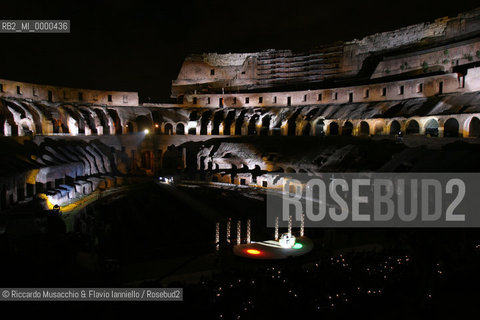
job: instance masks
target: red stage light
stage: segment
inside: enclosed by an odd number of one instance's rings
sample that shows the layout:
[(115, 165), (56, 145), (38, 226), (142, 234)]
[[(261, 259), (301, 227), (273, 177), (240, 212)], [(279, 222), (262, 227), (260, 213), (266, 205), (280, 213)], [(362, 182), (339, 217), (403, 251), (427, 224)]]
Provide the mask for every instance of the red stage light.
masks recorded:
[(261, 254), (261, 251), (254, 249), (248, 249), (245, 251), (249, 254), (253, 255), (257, 255)]

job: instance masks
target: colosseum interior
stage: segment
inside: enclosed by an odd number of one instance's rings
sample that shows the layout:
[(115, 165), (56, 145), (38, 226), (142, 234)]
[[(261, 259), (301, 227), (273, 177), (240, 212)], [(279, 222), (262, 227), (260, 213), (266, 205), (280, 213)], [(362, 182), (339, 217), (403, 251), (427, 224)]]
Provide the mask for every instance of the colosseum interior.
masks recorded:
[[(247, 53), (208, 53), (187, 55), (171, 87), (171, 103), (142, 102), (137, 92), (105, 91), (44, 85), (0, 79), (0, 162), (0, 231), (43, 233), (34, 213), (61, 210), (67, 232), (93, 233), (92, 213), (87, 208), (93, 203), (128, 191), (138, 192), (140, 184), (161, 177), (170, 177), (187, 185), (199, 183), (226, 187), (220, 194), (235, 197), (233, 190), (240, 187), (259, 191), (280, 186), (278, 175), (282, 173), (361, 172), (477, 172), (480, 156), (480, 9), (453, 16), (347, 41), (339, 41), (303, 52), (276, 49)], [(196, 205), (201, 209), (200, 199), (194, 199)], [(130, 206), (143, 206), (139, 200)]]

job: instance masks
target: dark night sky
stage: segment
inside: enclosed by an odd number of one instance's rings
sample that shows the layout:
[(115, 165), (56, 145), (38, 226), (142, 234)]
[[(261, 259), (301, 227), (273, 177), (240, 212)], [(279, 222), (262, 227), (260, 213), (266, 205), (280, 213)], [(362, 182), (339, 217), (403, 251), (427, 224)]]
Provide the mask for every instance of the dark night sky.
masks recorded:
[(407, 0), (395, 2), (390, 0), (358, 1), (283, 1), (244, 0), (236, 1), (205, 1), (195, 0), (183, 2), (173, 0), (170, 4), (165, 1), (127, 0), (91, 1), (34, 1), (29, 6), (26, 2), (16, 1), (1, 4), (1, 19), (71, 19), (71, 34), (0, 34), (0, 78), (48, 84), (97, 89), (128, 90), (139, 91), (142, 100), (165, 101), (169, 97), (171, 80), (176, 78), (183, 59), (188, 53), (215, 52), (252, 52), (270, 48), (304, 50), (336, 40), (349, 40), (367, 35), (445, 16), (452, 16), (479, 6), (478, 1), (469, 0), (452, 2)]

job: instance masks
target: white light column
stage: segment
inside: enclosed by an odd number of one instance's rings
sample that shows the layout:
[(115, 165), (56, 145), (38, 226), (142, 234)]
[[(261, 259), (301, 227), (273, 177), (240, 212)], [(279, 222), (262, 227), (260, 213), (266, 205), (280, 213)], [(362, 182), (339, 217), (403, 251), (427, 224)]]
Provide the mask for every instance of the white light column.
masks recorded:
[(304, 236), (304, 232), (305, 220), (305, 214), (302, 214), (301, 216), (301, 220), (300, 235), (302, 237)]
[(231, 220), (230, 218), (227, 222), (226, 238), (228, 244), (229, 242), (230, 244), (231, 230)]
[(278, 241), (279, 237), (279, 219), (278, 215), (275, 219), (275, 240)]
[(240, 245), (241, 243), (241, 222), (239, 219), (237, 222), (237, 245)]
[(220, 243), (220, 224), (218, 221), (216, 224), (216, 251), (219, 251)]
[(247, 237), (246, 241), (248, 245), (249, 244), (251, 243), (251, 221), (249, 218), (247, 221)]

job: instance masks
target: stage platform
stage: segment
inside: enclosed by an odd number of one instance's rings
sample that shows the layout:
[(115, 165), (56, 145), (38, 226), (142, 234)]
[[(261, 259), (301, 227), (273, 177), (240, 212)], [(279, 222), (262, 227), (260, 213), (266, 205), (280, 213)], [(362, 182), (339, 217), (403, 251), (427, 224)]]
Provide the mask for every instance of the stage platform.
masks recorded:
[(243, 244), (234, 246), (233, 249), (234, 254), (238, 256), (251, 259), (270, 260), (275, 260), (284, 259), (292, 257), (297, 257), (305, 254), (309, 252), (313, 249), (313, 243), (308, 237), (297, 237), (295, 245), (291, 248), (285, 248), (281, 247), (278, 241), (273, 240), (269, 240), (261, 242), (253, 242), (249, 244)]

